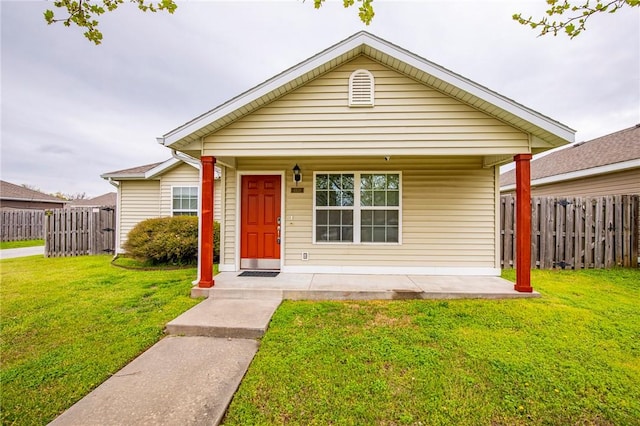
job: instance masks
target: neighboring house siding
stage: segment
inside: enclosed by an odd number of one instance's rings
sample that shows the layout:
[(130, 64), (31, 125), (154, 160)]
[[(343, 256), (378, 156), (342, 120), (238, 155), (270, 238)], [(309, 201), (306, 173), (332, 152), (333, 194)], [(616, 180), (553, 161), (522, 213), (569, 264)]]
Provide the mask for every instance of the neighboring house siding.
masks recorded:
[[(365, 57), (359, 57), (205, 138), (203, 155), (225, 156), (358, 155), (393, 155), (401, 153), (415, 155), (485, 155), (530, 152), (528, 135), (492, 117)], [(348, 84), (350, 74), (357, 69), (369, 69), (375, 76), (375, 107), (348, 107)]]
[(119, 210), (120, 248), (126, 240), (128, 232), (139, 222), (146, 219), (160, 216), (160, 181), (121, 181), (119, 189)]
[(613, 195), (640, 194), (640, 169), (632, 169), (620, 172), (561, 182), (533, 187), (532, 192), (532, 196), (592, 196)]
[[(482, 159), (478, 157), (437, 157), (393, 158), (388, 163), (382, 158), (357, 158), (334, 157), (323, 159), (238, 159), (238, 171), (286, 171), (285, 184), (285, 210), (282, 214), (284, 226), (284, 266), (355, 266), (454, 267), (495, 268), (496, 220), (494, 206), (496, 191), (495, 168), (482, 168)], [(313, 244), (313, 171), (351, 171), (402, 172), (402, 244)], [(227, 202), (226, 213), (229, 220), (226, 224), (224, 263), (233, 264), (235, 233), (236, 203), (234, 193), (237, 187), (236, 171), (227, 170), (227, 195), (233, 197)], [(291, 168), (296, 162), (302, 170), (303, 180), (298, 186), (304, 188), (304, 193), (290, 193), (293, 186)], [(309, 252), (309, 261), (301, 260), (302, 252)]]
[(199, 170), (190, 165), (183, 163), (162, 175), (160, 179), (160, 207), (160, 216), (172, 216), (173, 212), (172, 205), (172, 187), (190, 187), (195, 186), (199, 187)]

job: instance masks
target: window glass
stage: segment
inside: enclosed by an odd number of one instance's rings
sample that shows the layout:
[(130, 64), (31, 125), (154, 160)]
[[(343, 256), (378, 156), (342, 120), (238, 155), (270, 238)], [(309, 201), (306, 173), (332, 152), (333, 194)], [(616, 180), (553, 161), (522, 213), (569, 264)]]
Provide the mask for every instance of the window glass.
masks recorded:
[(198, 187), (172, 187), (172, 212), (173, 216), (188, 215), (193, 216), (197, 216), (198, 204)]

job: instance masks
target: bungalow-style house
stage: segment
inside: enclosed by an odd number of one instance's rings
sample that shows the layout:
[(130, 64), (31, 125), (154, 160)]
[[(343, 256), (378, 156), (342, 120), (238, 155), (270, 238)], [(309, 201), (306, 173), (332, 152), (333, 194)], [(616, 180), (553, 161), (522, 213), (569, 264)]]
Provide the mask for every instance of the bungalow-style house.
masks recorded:
[[(199, 287), (214, 286), (212, 271), (212, 231), (214, 210), (220, 208), (221, 232), (220, 270), (266, 269), (297, 273), (499, 275), (499, 166), (515, 159), (518, 172), (516, 183), (519, 202), (519, 229), (528, 229), (530, 155), (573, 142), (574, 130), (425, 59), (366, 32), (358, 33), (158, 138), (158, 143), (201, 163)], [(530, 234), (523, 232), (518, 235), (517, 291), (532, 292), (530, 281)], [(131, 201), (145, 211), (141, 215), (164, 211), (158, 200), (125, 199), (125, 185), (158, 185), (162, 182), (130, 182), (119, 177), (122, 210)], [(220, 167), (221, 179), (214, 183), (214, 166)], [(221, 201), (213, 201), (219, 186)], [(131, 222), (121, 223), (122, 230), (130, 228)]]
[[(595, 196), (640, 194), (640, 124), (585, 142), (570, 146), (531, 161), (531, 194), (537, 196)], [(500, 183), (502, 193), (514, 193), (516, 180), (515, 171), (513, 170), (501, 174)]]
[(25, 209), (44, 210), (62, 208), (69, 202), (51, 195), (47, 194), (5, 181), (0, 181), (0, 209)]
[[(122, 247), (130, 230), (139, 222), (150, 218), (180, 215), (197, 215), (199, 206), (200, 178), (200, 163), (186, 159), (172, 158), (165, 161), (102, 174), (101, 177), (107, 180), (117, 188), (116, 217), (116, 254), (124, 252)], [(219, 202), (215, 214), (215, 219), (219, 221), (220, 211)], [(220, 200), (220, 191), (216, 192), (216, 199)]]

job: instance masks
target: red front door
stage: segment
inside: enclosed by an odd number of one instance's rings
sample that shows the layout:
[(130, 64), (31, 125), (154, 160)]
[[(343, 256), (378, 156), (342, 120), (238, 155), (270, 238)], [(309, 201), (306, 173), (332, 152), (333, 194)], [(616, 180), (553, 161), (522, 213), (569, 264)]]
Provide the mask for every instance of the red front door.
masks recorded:
[(280, 269), (280, 233), (281, 221), (280, 217), (281, 199), (281, 177), (270, 175), (246, 175), (242, 177), (241, 214), (241, 269)]

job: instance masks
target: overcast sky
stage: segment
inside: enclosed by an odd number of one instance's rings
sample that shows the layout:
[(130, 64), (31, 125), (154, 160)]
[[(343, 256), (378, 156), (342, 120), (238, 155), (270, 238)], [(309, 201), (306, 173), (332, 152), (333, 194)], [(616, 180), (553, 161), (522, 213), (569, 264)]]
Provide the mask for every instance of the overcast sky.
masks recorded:
[(572, 41), (564, 36), (537, 37), (536, 32), (513, 21), (510, 15), (520, 11), (542, 17), (546, 1), (453, 1), (375, 2), (376, 15), (370, 27), (360, 23), (355, 9), (343, 10), (340, 0), (315, 11), (312, 0), (302, 1), (221, 2), (217, 1), (181, 2), (174, 15), (143, 13), (128, 4), (100, 18), (104, 41), (99, 47), (86, 40), (79, 29), (45, 24), (41, 13), (52, 5), (52, 1), (1, 1), (1, 179), (15, 183), (33, 185), (46, 192), (80, 193), (96, 196), (115, 189), (98, 176), (102, 173), (169, 159), (170, 151), (156, 143), (156, 138), (280, 72), (363, 29), (449, 69), (577, 130), (576, 141), (588, 140), (640, 123), (640, 8), (621, 10), (613, 15), (593, 17), (587, 31)]

